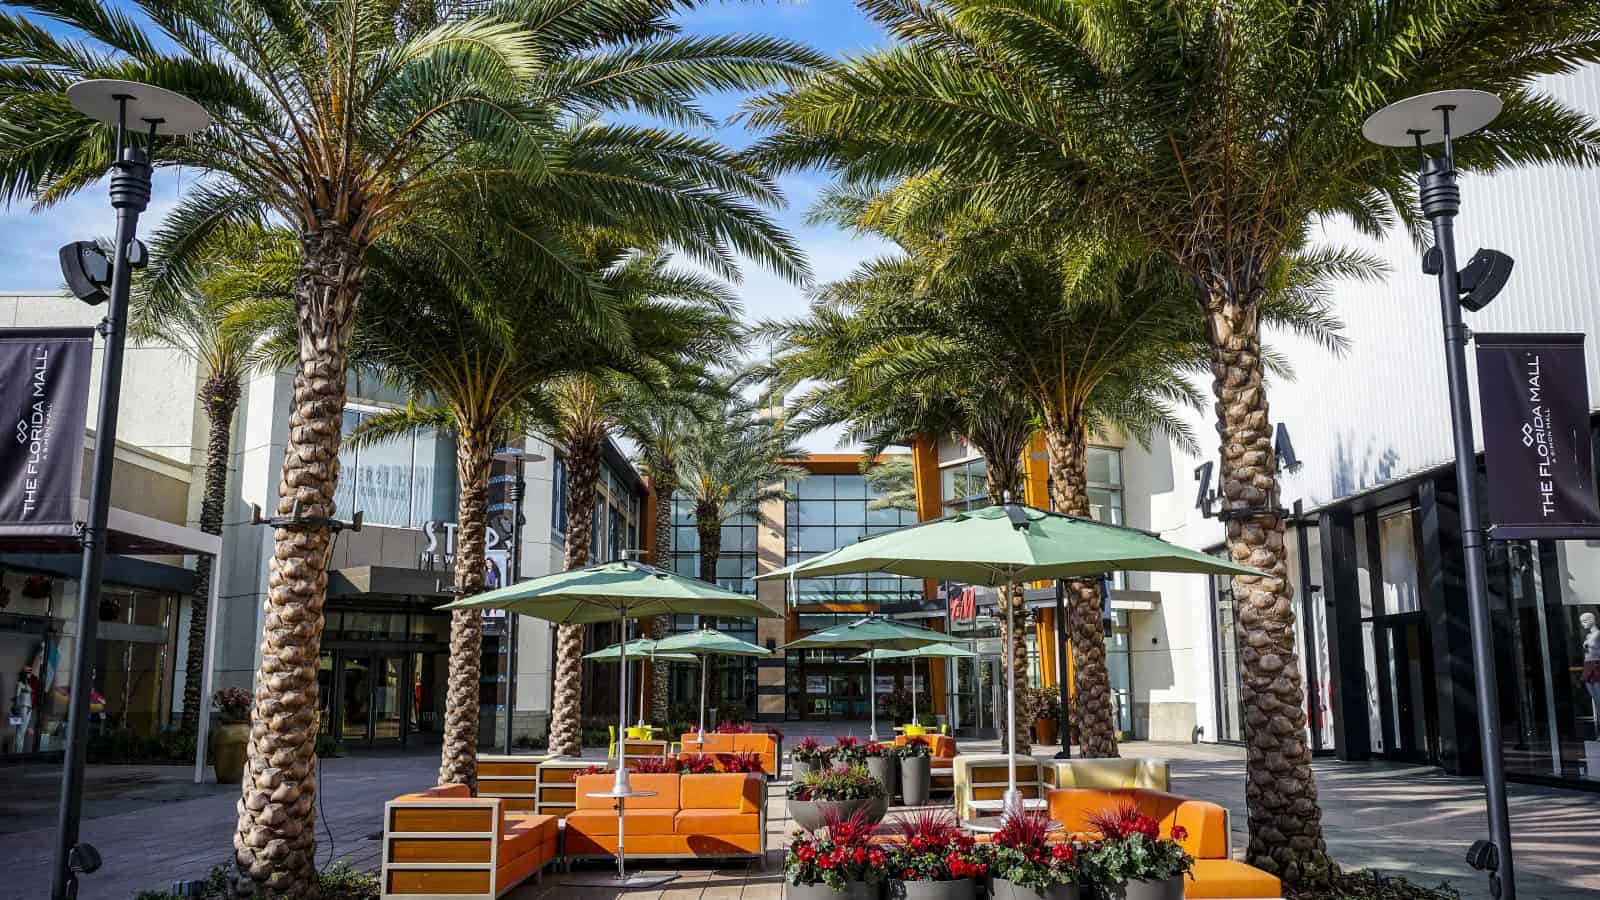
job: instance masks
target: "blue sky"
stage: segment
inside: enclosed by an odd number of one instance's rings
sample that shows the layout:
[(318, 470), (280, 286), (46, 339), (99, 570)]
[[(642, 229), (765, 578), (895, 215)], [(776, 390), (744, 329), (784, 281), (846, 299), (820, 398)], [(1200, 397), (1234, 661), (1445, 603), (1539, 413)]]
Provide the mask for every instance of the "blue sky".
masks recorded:
[[(62, 285), (56, 261), (56, 248), (69, 241), (108, 235), (113, 225), (104, 189), (93, 189), (39, 213), (22, 206), (0, 209), (0, 291), (54, 291)], [(835, 55), (862, 51), (883, 43), (883, 34), (863, 17), (850, 0), (772, 0), (766, 3), (724, 3), (699, 9), (682, 19), (687, 30), (694, 33), (763, 33), (790, 38)], [(805, 250), (819, 281), (845, 276), (856, 264), (883, 251), (883, 245), (854, 237), (831, 227), (808, 227), (803, 224), (804, 213), (825, 182), (825, 176), (809, 173), (784, 178), (783, 185), (789, 205), (777, 215)], [(803, 289), (765, 271), (748, 266), (739, 289), (749, 319), (795, 315), (804, 311)], [(140, 230), (146, 233), (169, 208), (184, 187), (193, 183), (195, 173), (166, 169), (158, 174), (155, 195)], [(731, 115), (737, 108), (738, 97), (707, 97), (706, 106), (716, 117)], [(746, 145), (754, 136), (738, 127), (723, 127), (714, 134), (724, 142), (737, 147)]]

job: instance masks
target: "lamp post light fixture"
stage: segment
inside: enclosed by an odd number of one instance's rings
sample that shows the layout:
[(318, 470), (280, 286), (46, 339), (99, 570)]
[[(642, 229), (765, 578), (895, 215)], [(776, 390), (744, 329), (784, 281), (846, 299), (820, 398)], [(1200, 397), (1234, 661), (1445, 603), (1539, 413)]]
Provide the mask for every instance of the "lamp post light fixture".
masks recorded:
[[(522, 530), (525, 524), (524, 507), (526, 488), (524, 463), (545, 461), (546, 457), (539, 453), (515, 448), (501, 448), (492, 455), (495, 460), (510, 463), (513, 469), (512, 478), (508, 486), (507, 496), (513, 507), (509, 550), (507, 556), (506, 585), (520, 582), (520, 559)], [(509, 756), (513, 751), (514, 711), (517, 673), (518, 613), (508, 611), (506, 624), (507, 656), (506, 690), (505, 694), (506, 706), (502, 752)]]
[[(1424, 94), (1398, 101), (1372, 114), (1361, 128), (1368, 141), (1387, 147), (1415, 147), (1421, 157), (1418, 178), (1421, 209), (1433, 228), (1434, 245), (1423, 255), (1423, 272), (1437, 277), (1443, 329), (1470, 618), (1474, 676), (1491, 842), (1478, 842), (1468, 856), (1469, 864), (1487, 872), (1492, 897), (1515, 900), (1516, 892), (1501, 742), (1496, 677), (1487, 589), (1485, 532), (1480, 518), (1476, 482), (1476, 456), (1465, 352), (1469, 331), (1463, 322), (1461, 306), (1476, 310), (1487, 304), (1504, 284), (1511, 267), (1511, 258), (1495, 251), (1479, 251), (1467, 268), (1458, 273), (1452, 222), (1460, 210), (1460, 193), (1454, 161), (1454, 140), (1489, 125), (1503, 108), (1496, 95), (1474, 90), (1451, 90)], [(1424, 147), (1442, 143), (1443, 155), (1431, 157)]]
[[(73, 109), (114, 129), (114, 149), (109, 192), (117, 223), (110, 261), (92, 242), (76, 242), (61, 248), (63, 275), (76, 296), (92, 305), (109, 301), (107, 312), (98, 329), (105, 342), (87, 520), (81, 527), (82, 550), (77, 623), (78, 646), (72, 668), (51, 897), (60, 900), (77, 896), (77, 874), (95, 871), (100, 861), (93, 848), (78, 842), (81, 814), (91, 684), (108, 528), (109, 507), (132, 269), (145, 266), (147, 253), (137, 239), (138, 218), (147, 208), (152, 188), (152, 159), (158, 136), (190, 135), (210, 125), (209, 114), (196, 102), (160, 87), (119, 80), (88, 80), (70, 85), (65, 94)], [(132, 146), (142, 133), (143, 147)]]

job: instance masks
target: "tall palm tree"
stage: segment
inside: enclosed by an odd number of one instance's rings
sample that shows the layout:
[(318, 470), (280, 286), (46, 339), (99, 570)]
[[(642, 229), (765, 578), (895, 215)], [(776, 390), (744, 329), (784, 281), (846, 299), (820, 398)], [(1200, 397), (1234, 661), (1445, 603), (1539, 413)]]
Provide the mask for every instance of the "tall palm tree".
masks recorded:
[[(361, 0), (283, 6), (263, 0), (136, 0), (142, 20), (95, 0), (35, 0), (15, 5), (64, 24), (89, 41), (57, 37), (28, 18), (0, 14), (0, 198), (49, 205), (99, 180), (112, 164), (110, 131), (71, 110), (62, 92), (85, 77), (135, 79), (184, 93), (207, 107), (216, 126), (164, 146), (157, 162), (200, 169), (206, 176), (169, 214), (175, 229), (192, 240), (174, 248), (167, 274), (179, 275), (210, 232), (228, 222), (280, 219), (298, 231), (303, 256), (294, 286), (300, 350), (277, 512), (304, 524), (276, 529), (247, 777), (243, 781), (236, 855), (249, 890), (314, 896), (317, 668), (336, 485), (348, 349), (371, 246), (385, 234), (417, 214), (459, 201), (465, 189), (538, 195), (572, 220), (606, 224), (649, 220), (653, 238), (728, 275), (738, 253), (799, 277), (798, 254), (760, 207), (778, 200), (772, 181), (715, 143), (664, 129), (599, 121), (607, 111), (638, 110), (678, 126), (709, 121), (692, 99), (702, 89), (740, 90), (769, 85), (818, 64), (818, 56), (789, 42), (757, 37), (685, 38), (670, 19), (688, 4), (627, 0), (530, 0), (453, 5)], [(577, 293), (588, 289), (573, 252), (552, 233), (523, 233), (524, 253)]]
[[(640, 254), (606, 241), (597, 241), (587, 262), (606, 307), (598, 322), (528, 267), (517, 247), (502, 236), (513, 223), (483, 220), (481, 208), (467, 222), (459, 218), (441, 228), (415, 228), (376, 248), (366, 304), (358, 319), (351, 361), (406, 389), (415, 400), (406, 407), (366, 417), (348, 441), (356, 446), (377, 443), (414, 430), (451, 430), (456, 436), (459, 493), (455, 588), (463, 597), (482, 590), (485, 567), (489, 480), (493, 449), (509, 435), (521, 434), (538, 413), (533, 404), (537, 389), (550, 379), (585, 373), (652, 377), (660, 367), (678, 365), (677, 359), (662, 360), (734, 327), (729, 296), (714, 279), (671, 271), (660, 254)], [(439, 783), (476, 784), (482, 616), (459, 610), (452, 619), (449, 677)]]
[[(1206, 329), (1213, 379), (1230, 555), (1267, 573), (1233, 580), (1248, 652), (1241, 660), (1248, 745), (1249, 860), (1292, 883), (1325, 883), (1334, 871), (1324, 841), (1305, 723), (1261, 341), (1261, 303), (1317, 218), (1340, 215), (1370, 235), (1419, 222), (1412, 153), (1371, 146), (1359, 134), (1364, 118), (1391, 101), (1440, 88), (1474, 87), (1500, 94), (1506, 105), (1494, 125), (1456, 146), (1461, 171), (1492, 172), (1518, 165), (1593, 165), (1600, 161), (1600, 131), (1593, 118), (1539, 91), (1539, 80), (1599, 61), (1600, 8), (1588, 0), (1463, 0), (1417, 5), (1367, 0), (1221, 3), (1166, 0), (1040, 3), (1035, 0), (872, 0), (867, 7), (900, 41), (899, 47), (862, 57), (760, 105), (754, 119), (784, 130), (757, 155), (798, 165), (826, 160), (852, 178), (939, 169), (949, 188), (938, 202), (959, 209), (976, 199), (1040, 230), (1099, 229), (1138, 237), (1179, 267), (1195, 285), (1193, 312)], [(1321, 250), (1327, 269), (1339, 268), (1339, 251)]]
[(781, 421), (759, 416), (757, 406), (739, 395), (732, 386), (705, 419), (693, 422), (684, 437), (678, 461), (679, 490), (693, 506), (699, 545), (699, 579), (716, 584), (723, 523), (739, 515), (755, 515), (764, 502), (789, 498), (787, 482), (804, 478), (807, 472), (792, 462), (807, 455), (794, 441), (794, 432)]
[[(182, 277), (152, 285), (140, 279), (130, 304), (130, 336), (136, 341), (156, 341), (175, 347), (195, 361), (204, 377), (198, 396), (208, 424), (199, 527), (204, 532), (220, 536), (224, 517), (233, 421), (245, 379), (264, 364), (260, 345), (265, 319), (241, 314), (265, 302), (274, 306), (289, 293), (299, 256), (291, 235), (245, 226), (222, 229), (202, 260)], [(200, 554), (196, 564), (197, 591), (192, 598), (188, 633), (181, 729), (196, 732), (205, 700), (201, 695), (205, 669), (205, 638), (214, 558)], [(186, 240), (187, 236), (162, 227), (150, 244), (158, 271), (172, 244)]]

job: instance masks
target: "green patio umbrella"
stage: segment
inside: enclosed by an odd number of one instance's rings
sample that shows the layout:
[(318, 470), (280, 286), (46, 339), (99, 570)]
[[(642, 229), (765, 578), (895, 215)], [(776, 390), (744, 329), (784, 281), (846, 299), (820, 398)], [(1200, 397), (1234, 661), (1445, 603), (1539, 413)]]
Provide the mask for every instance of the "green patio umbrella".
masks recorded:
[(872, 650), (855, 658), (860, 659), (878, 661), (884, 660), (907, 659), (912, 660), (911, 692), (912, 696), (912, 724), (916, 724), (916, 700), (917, 696), (915, 676), (915, 658), (971, 658), (977, 656), (974, 652), (946, 643), (938, 643), (910, 650), (892, 650), (884, 649)]
[[(748, 617), (777, 617), (781, 615), (751, 597), (729, 591), (710, 583), (688, 578), (640, 562), (621, 560), (535, 578), (445, 604), (439, 609), (501, 609), (561, 624), (585, 624), (616, 620), (622, 622), (624, 635), (627, 619), (672, 614), (691, 614)], [(622, 809), (628, 796), (633, 796), (626, 767), (619, 760), (611, 796), (619, 798), (619, 831), (618, 874), (613, 886), (638, 887), (646, 883), (626, 876), (622, 846)], [(627, 696), (627, 644), (619, 652), (619, 660), (624, 663), (619, 680), (619, 735), (625, 732)], [(648, 882), (659, 885), (660, 878)]]
[[(870, 651), (883, 649), (898, 650), (911, 650), (948, 640), (948, 635), (920, 627), (907, 625), (874, 614), (844, 625), (839, 625), (798, 639), (785, 645), (784, 649), (857, 648)], [(875, 706), (876, 700), (875, 665), (876, 659), (869, 654), (869, 680), (870, 740), (877, 741)]]
[[(820, 556), (757, 576), (756, 580), (875, 573), (961, 582), (1009, 589), (1017, 582), (1092, 576), (1119, 570), (1183, 573), (1261, 575), (1260, 571), (1218, 557), (1170, 544), (1149, 532), (1012, 504), (972, 510), (867, 538)], [(1011, 758), (1006, 808), (1019, 799), (1015, 787), (1015, 714), (1014, 627), (1006, 627), (1008, 754)]]
[[(598, 662), (617, 662), (629, 656), (638, 656), (647, 658), (653, 666), (658, 662), (695, 662), (696, 658), (687, 654), (657, 652), (655, 640), (640, 637), (628, 642), (625, 646), (617, 644), (586, 654), (583, 658)], [(638, 725), (642, 727), (645, 723), (644, 718), (645, 701), (644, 696), (644, 681), (640, 678), (639, 718)]]
[(692, 659), (697, 656), (701, 664), (699, 733), (703, 736), (706, 705), (707, 658), (714, 655), (757, 656), (770, 655), (771, 651), (757, 645), (708, 628), (702, 628), (697, 630), (666, 637), (657, 642), (657, 651), (690, 654)]

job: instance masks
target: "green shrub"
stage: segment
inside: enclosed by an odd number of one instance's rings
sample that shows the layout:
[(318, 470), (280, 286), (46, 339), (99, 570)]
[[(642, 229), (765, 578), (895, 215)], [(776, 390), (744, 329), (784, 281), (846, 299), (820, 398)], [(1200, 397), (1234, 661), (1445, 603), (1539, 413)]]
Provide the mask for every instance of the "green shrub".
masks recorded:
[(149, 735), (139, 735), (125, 729), (91, 735), (88, 742), (88, 761), (97, 764), (192, 764), (195, 756), (196, 738), (194, 733), (175, 730)]
[(1368, 870), (1342, 872), (1330, 888), (1286, 888), (1286, 900), (1460, 900), (1460, 893), (1443, 883), (1431, 888), (1412, 882), (1401, 876), (1389, 876)]
[[(340, 862), (319, 874), (320, 893), (322, 900), (378, 900), (380, 893), (380, 879), (375, 873), (354, 868), (345, 862)], [(228, 900), (232, 897), (228, 869), (218, 865), (211, 870), (201, 890), (200, 900)], [(136, 894), (133, 900), (185, 900), (178, 895), (168, 891), (148, 890)]]

